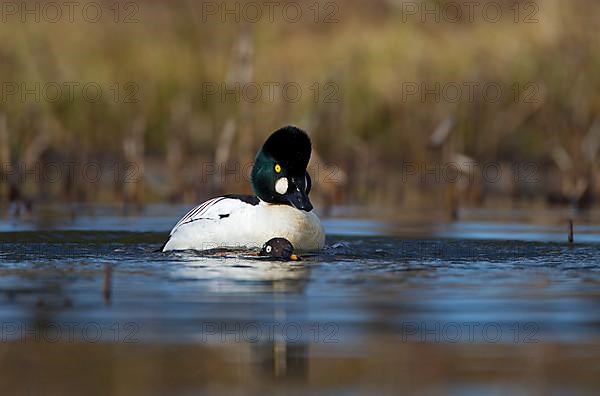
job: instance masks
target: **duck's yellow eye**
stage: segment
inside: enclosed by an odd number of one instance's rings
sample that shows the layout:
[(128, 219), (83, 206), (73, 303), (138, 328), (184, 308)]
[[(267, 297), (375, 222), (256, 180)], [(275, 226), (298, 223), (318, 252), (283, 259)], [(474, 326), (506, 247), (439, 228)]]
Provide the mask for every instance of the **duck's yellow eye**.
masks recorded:
[(280, 172), (281, 174), (282, 169), (280, 165), (278, 164), (276, 164), (275, 167), (275, 172), (279, 174)]

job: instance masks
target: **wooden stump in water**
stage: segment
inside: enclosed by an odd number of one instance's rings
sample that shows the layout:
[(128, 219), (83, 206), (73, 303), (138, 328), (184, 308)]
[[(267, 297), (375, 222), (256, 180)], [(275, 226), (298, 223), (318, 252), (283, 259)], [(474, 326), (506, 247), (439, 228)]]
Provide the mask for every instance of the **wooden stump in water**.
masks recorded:
[(573, 221), (571, 218), (569, 221), (569, 225), (568, 240), (570, 244), (573, 244), (574, 242), (573, 222)]

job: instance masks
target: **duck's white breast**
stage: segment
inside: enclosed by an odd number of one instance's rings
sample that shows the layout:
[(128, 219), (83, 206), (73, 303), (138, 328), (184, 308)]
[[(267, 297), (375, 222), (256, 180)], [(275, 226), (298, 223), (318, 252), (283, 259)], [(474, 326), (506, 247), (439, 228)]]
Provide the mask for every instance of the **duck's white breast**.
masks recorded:
[(285, 238), (291, 242), (295, 249), (303, 251), (319, 250), (323, 248), (325, 241), (325, 236), (324, 231), (319, 219), (314, 212), (308, 212), (302, 211), (287, 205), (276, 205), (261, 203), (255, 213), (255, 223), (262, 234), (263, 241), (258, 246), (271, 239), (277, 237)]
[(170, 239), (164, 247), (163, 251), (192, 249), (203, 250), (219, 248), (260, 248), (264, 243), (273, 238), (279, 237), (288, 239), (298, 251), (309, 251), (322, 249), (325, 241), (324, 230), (317, 216), (312, 212), (305, 212), (289, 206), (268, 204), (262, 201), (256, 205), (230, 198), (217, 198), (197, 207), (184, 217), (172, 231)]

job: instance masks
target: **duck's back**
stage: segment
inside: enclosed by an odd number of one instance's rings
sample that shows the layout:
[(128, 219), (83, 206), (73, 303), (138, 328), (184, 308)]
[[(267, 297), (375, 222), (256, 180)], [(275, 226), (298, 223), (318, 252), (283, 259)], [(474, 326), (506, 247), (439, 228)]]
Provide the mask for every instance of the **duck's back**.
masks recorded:
[(212, 199), (194, 208), (180, 220), (171, 232), (169, 240), (164, 246), (163, 251), (182, 250), (206, 250), (220, 248), (232, 249), (243, 248), (259, 248), (267, 241), (273, 238), (280, 237), (289, 240), (298, 251), (320, 250), (324, 245), (324, 231), (317, 216), (312, 212), (305, 212), (287, 205), (278, 205), (268, 204), (252, 196), (225, 196)]

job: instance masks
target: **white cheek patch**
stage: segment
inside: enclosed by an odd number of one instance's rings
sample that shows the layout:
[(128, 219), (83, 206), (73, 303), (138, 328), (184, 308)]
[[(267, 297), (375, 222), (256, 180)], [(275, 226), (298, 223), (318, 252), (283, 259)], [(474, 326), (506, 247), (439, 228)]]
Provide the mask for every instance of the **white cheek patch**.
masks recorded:
[(281, 177), (283, 178), (278, 179), (275, 185), (275, 188), (276, 192), (282, 195), (286, 193), (288, 189), (288, 179), (285, 177)]

